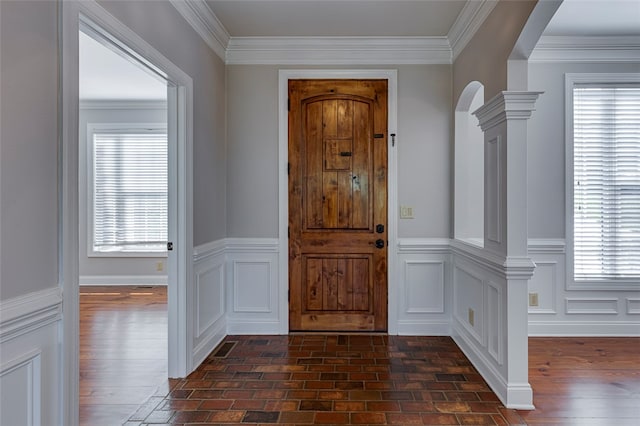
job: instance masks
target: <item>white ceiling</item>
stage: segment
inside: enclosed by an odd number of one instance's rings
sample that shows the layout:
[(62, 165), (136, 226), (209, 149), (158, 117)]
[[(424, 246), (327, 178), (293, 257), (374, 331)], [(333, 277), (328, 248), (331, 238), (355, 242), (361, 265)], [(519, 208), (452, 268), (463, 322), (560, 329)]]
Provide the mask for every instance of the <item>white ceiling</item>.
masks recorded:
[[(325, 37), (329, 36), (356, 37), (446, 37), (466, 4), (467, 0), (204, 0), (231, 37)], [(166, 86), (148, 73), (81, 32), (80, 43), (80, 98), (84, 100), (90, 99), (113, 100), (164, 100), (166, 96)], [(583, 36), (590, 35), (605, 36), (640, 35), (640, 0), (565, 0), (547, 27), (544, 36)]]
[(81, 100), (165, 100), (167, 92), (166, 84), (154, 76), (150, 72), (143, 69), (142, 65), (135, 64), (119, 55), (84, 33), (80, 31), (79, 38), (79, 96)]
[(546, 28), (544, 35), (551, 36), (627, 36), (640, 35), (640, 0), (564, 0), (560, 7)]

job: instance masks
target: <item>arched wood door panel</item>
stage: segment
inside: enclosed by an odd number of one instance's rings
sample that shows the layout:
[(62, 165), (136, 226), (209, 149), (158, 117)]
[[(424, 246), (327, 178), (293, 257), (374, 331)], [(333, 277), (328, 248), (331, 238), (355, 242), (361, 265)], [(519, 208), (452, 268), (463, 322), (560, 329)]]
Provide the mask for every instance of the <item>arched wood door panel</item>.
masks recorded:
[(290, 295), (290, 331), (387, 331), (387, 80), (290, 80), (289, 85), (289, 271)]

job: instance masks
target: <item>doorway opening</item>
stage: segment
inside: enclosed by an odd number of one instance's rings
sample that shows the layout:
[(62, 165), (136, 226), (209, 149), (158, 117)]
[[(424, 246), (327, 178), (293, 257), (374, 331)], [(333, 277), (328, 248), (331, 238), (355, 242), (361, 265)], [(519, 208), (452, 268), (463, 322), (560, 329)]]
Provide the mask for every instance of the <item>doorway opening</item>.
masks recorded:
[(79, 400), (79, 371), (80, 367), (79, 346), (79, 259), (80, 255), (79, 220), (79, 120), (78, 113), (80, 104), (79, 85), (79, 32), (90, 32), (93, 38), (107, 42), (108, 47), (128, 60), (143, 64), (146, 71), (164, 81), (166, 93), (167, 181), (167, 242), (173, 243), (173, 251), (167, 251), (164, 267), (167, 278), (167, 377), (185, 377), (193, 368), (192, 346), (193, 330), (189, 328), (188, 313), (188, 302), (191, 296), (189, 284), (192, 280), (193, 202), (192, 150), (193, 142), (193, 81), (190, 77), (147, 42), (95, 2), (63, 2), (60, 15), (61, 69), (60, 75), (62, 88), (59, 107), (61, 124), (60, 133), (59, 179), (60, 250), (60, 280), (63, 291), (64, 308), (62, 354), (63, 383), (61, 393), (64, 410), (62, 423), (72, 425), (78, 424)]
[(80, 370), (80, 424), (123, 423), (133, 406), (141, 406), (168, 377), (168, 338), (167, 285), (176, 285), (167, 280), (168, 202), (168, 139), (167, 80), (104, 36), (99, 30), (85, 22), (81, 22), (78, 34), (79, 45), (78, 176), (79, 288)]

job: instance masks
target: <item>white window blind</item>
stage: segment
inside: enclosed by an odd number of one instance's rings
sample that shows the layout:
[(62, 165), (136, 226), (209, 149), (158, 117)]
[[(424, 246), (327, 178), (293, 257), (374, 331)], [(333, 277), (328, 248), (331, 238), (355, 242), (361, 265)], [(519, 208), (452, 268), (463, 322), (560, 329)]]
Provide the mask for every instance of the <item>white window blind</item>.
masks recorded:
[(640, 278), (640, 85), (604, 85), (576, 84), (573, 89), (574, 177), (573, 187), (574, 261), (574, 280), (579, 281), (599, 280), (604, 281), (634, 279)]
[(161, 252), (166, 250), (168, 201), (167, 196), (167, 135), (163, 133), (135, 130), (93, 132), (93, 210), (94, 214), (93, 251), (98, 252)]

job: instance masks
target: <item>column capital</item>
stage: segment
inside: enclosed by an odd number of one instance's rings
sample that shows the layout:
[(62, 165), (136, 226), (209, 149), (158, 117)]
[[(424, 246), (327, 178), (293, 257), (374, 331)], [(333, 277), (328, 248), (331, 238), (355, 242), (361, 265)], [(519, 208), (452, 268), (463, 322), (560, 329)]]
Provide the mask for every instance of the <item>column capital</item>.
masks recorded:
[(478, 119), (482, 130), (485, 131), (503, 122), (510, 120), (528, 120), (534, 110), (535, 103), (537, 99), (543, 92), (537, 91), (504, 91), (499, 93), (473, 113)]

